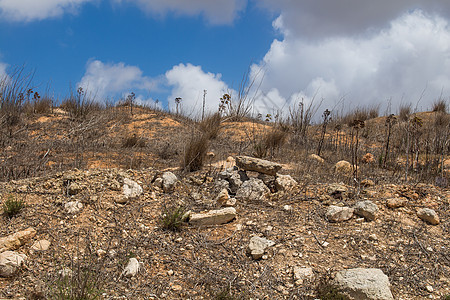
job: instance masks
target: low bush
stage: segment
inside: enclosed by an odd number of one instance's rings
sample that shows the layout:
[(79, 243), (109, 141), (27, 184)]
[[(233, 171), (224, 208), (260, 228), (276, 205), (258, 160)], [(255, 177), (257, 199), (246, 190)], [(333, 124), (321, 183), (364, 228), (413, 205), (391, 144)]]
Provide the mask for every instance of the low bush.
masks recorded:
[(25, 204), (24, 200), (18, 198), (13, 196), (14, 195), (8, 195), (7, 198), (3, 204), (3, 212), (9, 217), (15, 216), (15, 215), (19, 214), (22, 209), (24, 208)]
[(181, 168), (187, 172), (191, 172), (200, 170), (203, 167), (209, 143), (206, 135), (201, 134), (199, 135), (194, 135), (187, 143), (182, 161)]

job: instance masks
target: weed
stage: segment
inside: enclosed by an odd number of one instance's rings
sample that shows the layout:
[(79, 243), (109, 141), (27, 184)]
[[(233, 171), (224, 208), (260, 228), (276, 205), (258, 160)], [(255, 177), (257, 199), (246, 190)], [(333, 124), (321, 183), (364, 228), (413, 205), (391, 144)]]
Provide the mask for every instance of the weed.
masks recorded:
[(194, 135), (187, 143), (181, 165), (182, 169), (188, 172), (199, 171), (203, 166), (205, 158), (209, 143), (206, 135), (201, 134), (199, 135)]
[(447, 111), (447, 103), (444, 99), (440, 99), (436, 101), (432, 104), (432, 111), (435, 112), (439, 112), (446, 113)]
[(4, 203), (3, 204), (3, 212), (9, 217), (11, 217), (17, 215), (24, 208), (25, 204), (24, 200), (20, 199), (17, 198), (12, 195), (8, 195), (8, 196)]
[(220, 131), (221, 127), (222, 117), (221, 119), (220, 113), (215, 113), (209, 116), (208, 116), (202, 120), (199, 124), (200, 129), (204, 134), (208, 140), (215, 139), (218, 135)]
[(162, 229), (167, 230), (174, 231), (180, 231), (182, 225), (186, 218), (185, 213), (185, 208), (181, 206), (174, 205), (169, 207), (164, 210), (162, 216), (161, 214), (160, 222)]
[(60, 106), (63, 109), (68, 112), (70, 116), (76, 119), (84, 119), (93, 112), (101, 110), (102, 106), (89, 97), (87, 93), (80, 87), (78, 87), (76, 96), (71, 93), (71, 96), (63, 101)]
[(399, 113), (398, 113), (400, 121), (406, 121), (408, 120), (410, 116), (412, 111), (411, 104), (407, 104), (409, 105), (400, 105), (399, 109)]

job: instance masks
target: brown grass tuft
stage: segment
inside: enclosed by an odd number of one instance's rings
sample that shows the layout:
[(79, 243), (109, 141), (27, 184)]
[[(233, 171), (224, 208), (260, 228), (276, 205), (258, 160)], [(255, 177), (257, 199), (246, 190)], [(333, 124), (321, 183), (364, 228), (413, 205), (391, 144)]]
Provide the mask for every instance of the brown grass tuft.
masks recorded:
[(207, 139), (213, 139), (217, 138), (221, 128), (222, 117), (219, 113), (215, 113), (207, 117), (202, 121), (199, 124), (200, 130), (206, 135)]
[(183, 157), (181, 165), (182, 169), (188, 172), (191, 172), (199, 170), (203, 167), (204, 162), (206, 154), (209, 144), (207, 136), (204, 133), (199, 135), (194, 135), (187, 143), (185, 148), (185, 152)]

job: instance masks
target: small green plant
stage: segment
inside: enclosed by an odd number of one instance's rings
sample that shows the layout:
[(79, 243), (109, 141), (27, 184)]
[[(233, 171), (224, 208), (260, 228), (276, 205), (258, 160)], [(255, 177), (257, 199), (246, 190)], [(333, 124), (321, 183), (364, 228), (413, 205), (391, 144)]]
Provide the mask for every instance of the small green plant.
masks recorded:
[(177, 205), (176, 205), (168, 207), (164, 210), (162, 216), (161, 214), (160, 222), (162, 229), (172, 231), (180, 231), (183, 223), (186, 219), (185, 208), (181, 206)]
[(78, 268), (75, 272), (67, 274), (62, 273), (56, 281), (54, 289), (51, 292), (52, 299), (65, 300), (91, 300), (100, 299), (102, 291), (100, 290), (97, 276), (94, 271), (86, 268)]
[(8, 197), (7, 198), (3, 204), (3, 210), (5, 214), (9, 217), (11, 217), (17, 215), (24, 208), (25, 204), (24, 200), (23, 199), (19, 199), (15, 197), (12, 195), (8, 195)]

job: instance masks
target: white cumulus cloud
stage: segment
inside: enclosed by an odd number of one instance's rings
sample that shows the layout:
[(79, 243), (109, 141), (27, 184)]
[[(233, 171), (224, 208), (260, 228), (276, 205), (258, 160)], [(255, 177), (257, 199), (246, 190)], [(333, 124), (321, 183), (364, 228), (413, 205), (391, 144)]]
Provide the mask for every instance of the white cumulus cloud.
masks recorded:
[(256, 74), (263, 67), (265, 71), (265, 77), (260, 90), (268, 97), (272, 97), (280, 109), (290, 105), (292, 101), (303, 97), (310, 100), (315, 94), (317, 100), (324, 99), (323, 108), (332, 108), (344, 97), (347, 106), (383, 104), (387, 99), (391, 99), (394, 112), (400, 102), (416, 103), (424, 90), (424, 96), (418, 108), (426, 109), (430, 107), (432, 102), (438, 98), (443, 90), (444, 95), (450, 93), (450, 26), (446, 19), (433, 15), (429, 15), (420, 10), (416, 10), (404, 14), (394, 20), (385, 28), (365, 35), (351, 36), (331, 36), (314, 39), (291, 33), (292, 28), (283, 23), (283, 16), (275, 22), (274, 26), (286, 33), (283, 40), (274, 40), (270, 49), (260, 64), (252, 66), (252, 74)]
[(207, 91), (205, 104), (206, 111), (213, 112), (218, 110), (219, 100), (223, 95), (225, 93), (230, 91), (226, 83), (221, 80), (221, 74), (215, 74), (207, 72), (204, 72), (200, 66), (196, 66), (189, 64), (181, 64), (174, 66), (171, 70), (167, 71), (165, 75), (168, 85), (172, 88), (171, 93), (168, 99), (169, 107), (174, 112), (176, 108), (175, 98), (182, 98), (181, 103), (182, 112), (193, 117), (197, 117), (201, 115), (203, 103), (203, 94), (205, 89)]
[(113, 0), (117, 3), (126, 2), (134, 3), (142, 9), (152, 15), (164, 15), (170, 12), (175, 14), (191, 16), (202, 15), (212, 24), (227, 24), (231, 23), (239, 12), (245, 8), (247, 0), (188, 0)]
[(81, 80), (77, 86), (81, 87), (90, 94), (95, 96), (96, 101), (104, 101), (107, 96), (113, 96), (119, 94), (128, 93), (135, 90), (149, 91), (157, 89), (158, 85), (157, 80), (144, 76), (142, 70), (136, 66), (129, 66), (122, 62), (116, 63), (107, 63), (97, 60), (90, 60), (87, 64), (85, 73)]
[(0, 0), (0, 19), (4, 19), (10, 21), (22, 21), (27, 22), (41, 20), (49, 18), (59, 17), (65, 13), (76, 13), (82, 5), (88, 2), (94, 2), (99, 0)]

